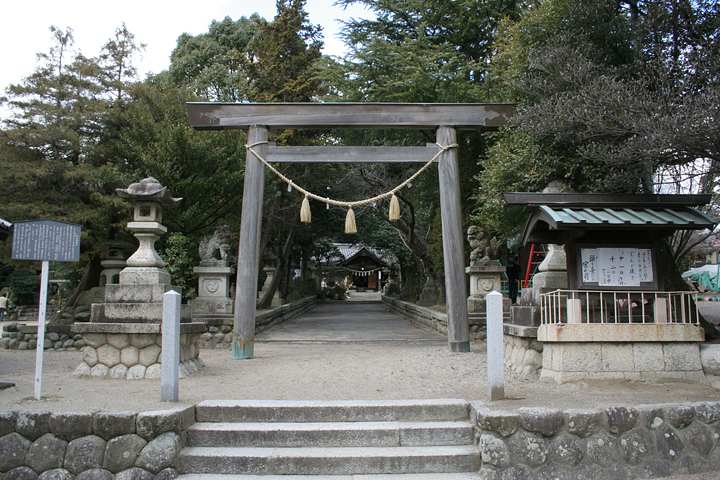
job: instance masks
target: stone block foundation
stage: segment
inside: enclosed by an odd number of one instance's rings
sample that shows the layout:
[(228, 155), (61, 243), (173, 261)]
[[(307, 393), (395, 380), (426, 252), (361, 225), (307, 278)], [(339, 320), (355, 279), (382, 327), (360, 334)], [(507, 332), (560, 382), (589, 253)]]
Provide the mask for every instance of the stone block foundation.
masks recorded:
[[(86, 345), (83, 350), (83, 360), (72, 375), (77, 376), (86, 376), (133, 380), (138, 379), (161, 379), (161, 362), (162, 336), (159, 325), (141, 325), (136, 328), (131, 324), (87, 324), (75, 325), (75, 329), (85, 327), (90, 331), (83, 332), (83, 340)], [(180, 346), (180, 378), (200, 371), (204, 365), (200, 359), (198, 341), (205, 328), (203, 324), (181, 325)], [(148, 330), (143, 332), (134, 330)], [(107, 329), (101, 327), (107, 325)]]
[(541, 379), (551, 379), (561, 383), (570, 381), (595, 379), (600, 380), (609, 379), (630, 380), (634, 381), (647, 380), (672, 379), (687, 381), (699, 381), (704, 379), (698, 343), (694, 342), (545, 342), (543, 346), (543, 358)]
[(505, 334), (503, 338), (504, 342), (504, 357), (505, 365), (515, 371), (526, 375), (538, 373), (542, 367), (544, 345), (535, 338), (511, 335)]

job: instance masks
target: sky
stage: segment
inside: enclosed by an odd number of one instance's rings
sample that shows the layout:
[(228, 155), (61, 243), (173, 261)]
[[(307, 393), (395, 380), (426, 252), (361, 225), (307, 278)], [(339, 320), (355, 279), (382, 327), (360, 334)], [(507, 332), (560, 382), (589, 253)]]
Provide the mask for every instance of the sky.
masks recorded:
[[(185, 33), (195, 35), (207, 32), (211, 22), (229, 16), (234, 20), (257, 13), (270, 21), (276, 13), (275, 0), (125, 0), (121, 1), (91, 0), (3, 0), (0, 19), (0, 94), (4, 93), (7, 85), (20, 83), (23, 78), (31, 74), (37, 65), (36, 53), (48, 51), (52, 44), (52, 35), (48, 28), (53, 25), (63, 30), (67, 27), (72, 28), (76, 47), (87, 57), (97, 56), (103, 44), (114, 37), (115, 30), (124, 22), (136, 41), (147, 45), (142, 58), (135, 61), (141, 80), (148, 73), (158, 73), (169, 67), (169, 57), (180, 34)], [(322, 25), (325, 44), (324, 54), (343, 55), (343, 44), (336, 36), (340, 26), (338, 19), (347, 20), (352, 17), (369, 17), (368, 11), (355, 5), (346, 10), (333, 4), (335, 0), (305, 0), (310, 23)]]

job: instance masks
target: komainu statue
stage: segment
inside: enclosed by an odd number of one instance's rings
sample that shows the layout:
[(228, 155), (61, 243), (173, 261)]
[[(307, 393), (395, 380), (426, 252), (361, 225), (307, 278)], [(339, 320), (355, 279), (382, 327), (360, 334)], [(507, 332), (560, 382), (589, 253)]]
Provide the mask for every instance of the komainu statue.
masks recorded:
[[(228, 260), (228, 255), (231, 237), (231, 230), (229, 226), (221, 226), (216, 230), (212, 236), (205, 236), (201, 241), (199, 247), (199, 254), (201, 259), (200, 266), (211, 266), (223, 265), (227, 266)], [(215, 256), (219, 254), (220, 260)]]
[(467, 238), (470, 245), (473, 249), (470, 255), (471, 262), (489, 262), (493, 259), (496, 259), (497, 245), (497, 238), (495, 237), (490, 238), (489, 233), (481, 226), (470, 226), (467, 232)]

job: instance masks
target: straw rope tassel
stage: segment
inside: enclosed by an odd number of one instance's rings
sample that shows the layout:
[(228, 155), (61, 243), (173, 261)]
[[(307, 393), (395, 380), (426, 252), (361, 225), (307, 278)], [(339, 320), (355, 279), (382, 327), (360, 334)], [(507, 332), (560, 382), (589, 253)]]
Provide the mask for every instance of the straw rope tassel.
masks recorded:
[(302, 202), (300, 214), (300, 218), (302, 223), (311, 223), (311, 212), (308, 197), (309, 196), (305, 196)]
[(347, 213), (345, 225), (345, 234), (354, 234), (357, 232), (356, 228), (356, 224), (354, 212), (352, 207), (350, 207)]
[(400, 219), (401, 214), (400, 207), (398, 199), (394, 193), (391, 198), (389, 216), (389, 221), (396, 221)]

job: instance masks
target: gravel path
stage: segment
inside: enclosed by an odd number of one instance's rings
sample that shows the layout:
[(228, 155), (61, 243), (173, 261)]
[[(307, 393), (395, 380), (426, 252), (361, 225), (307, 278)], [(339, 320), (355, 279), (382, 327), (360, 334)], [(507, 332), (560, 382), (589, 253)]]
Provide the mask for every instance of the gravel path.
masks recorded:
[[(14, 382), (17, 386), (0, 391), (0, 410), (95, 411), (149, 411), (196, 404), (207, 399), (291, 399), (300, 400), (454, 398), (487, 401), (485, 342), (473, 342), (471, 354), (449, 354), (445, 336), (389, 313), (379, 304), (348, 304), (320, 305), (306, 314), (258, 335), (256, 339), (255, 359), (232, 361), (229, 350), (202, 350), (200, 356), (206, 365), (202, 372), (180, 380), (180, 402), (176, 404), (159, 402), (160, 381), (141, 380), (131, 381), (91, 378), (76, 378), (71, 375), (80, 362), (82, 353), (47, 351), (44, 356), (42, 400), (36, 401), (33, 396), (34, 388), (35, 351), (0, 350), (0, 381)], [(491, 408), (513, 409), (525, 406), (543, 406), (561, 408), (592, 408), (615, 404), (673, 403), (718, 400), (718, 392), (710, 386), (710, 378), (703, 383), (598, 381), (576, 382), (560, 385), (539, 381), (537, 376), (524, 377), (506, 369), (506, 400), (490, 403)]]

